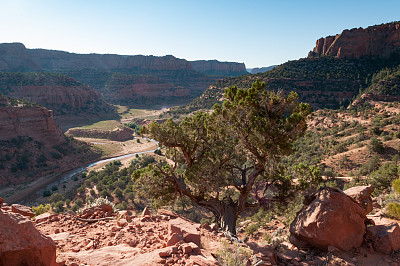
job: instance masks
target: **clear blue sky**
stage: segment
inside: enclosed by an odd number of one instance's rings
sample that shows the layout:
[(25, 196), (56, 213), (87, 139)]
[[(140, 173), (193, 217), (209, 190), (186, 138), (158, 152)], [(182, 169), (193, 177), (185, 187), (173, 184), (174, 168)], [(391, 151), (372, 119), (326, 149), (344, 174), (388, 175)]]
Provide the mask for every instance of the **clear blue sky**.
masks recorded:
[(110, 53), (130, 55), (140, 54), (147, 55), (172, 55), (190, 60), (205, 59), (216, 59), (222, 61), (244, 62), (248, 68), (273, 65), (307, 56), (318, 38), (339, 33), (346, 28), (362, 27), (400, 20), (400, 0), (381, 1), (357, 0), (316, 1), (312, 0), (257, 0), (253, 1), (217, 0), (144, 0), (140, 1), (108, 0), (0, 0), (0, 42), (23, 42), (27, 48), (41, 48), (81, 53)]

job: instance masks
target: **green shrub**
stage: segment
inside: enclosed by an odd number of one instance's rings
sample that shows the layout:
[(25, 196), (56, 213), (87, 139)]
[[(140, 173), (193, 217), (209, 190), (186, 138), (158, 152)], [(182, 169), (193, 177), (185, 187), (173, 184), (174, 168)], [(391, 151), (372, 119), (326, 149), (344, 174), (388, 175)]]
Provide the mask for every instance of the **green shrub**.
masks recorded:
[(247, 226), (245, 230), (247, 236), (248, 235), (254, 235), (255, 232), (259, 229), (259, 225), (256, 223), (252, 223), (248, 226)]
[(51, 194), (52, 193), (48, 190), (44, 190), (42, 195), (44, 196), (42, 197), (49, 197)]
[(49, 201), (50, 202), (51, 202), (55, 203), (59, 201), (63, 201), (64, 200), (64, 196), (59, 193), (54, 193), (50, 196)]
[(49, 211), (51, 207), (50, 204), (41, 205), (43, 204), (40, 205), (35, 207), (34, 205), (32, 208), (33, 213), (34, 211), (35, 216), (37, 216), (41, 214), (45, 213)]
[(54, 208), (54, 212), (58, 213), (62, 213), (64, 210), (64, 203), (63, 201), (59, 201), (55, 204)]
[(127, 210), (128, 208), (128, 203), (125, 201), (124, 201), (120, 203), (115, 206), (116, 209), (121, 210)]
[(385, 214), (393, 218), (400, 219), (400, 204), (397, 202), (391, 202), (386, 205), (386, 210)]
[(382, 154), (384, 150), (384, 147), (382, 141), (381, 141), (375, 137), (372, 137), (367, 147), (368, 149), (371, 153), (375, 153)]
[(221, 240), (221, 246), (220, 248), (217, 252), (217, 258), (220, 265), (233, 266), (238, 266), (247, 265), (247, 263), (253, 252), (252, 251), (249, 247), (244, 247), (238, 246), (240, 245), (236, 243), (232, 244), (227, 240)]

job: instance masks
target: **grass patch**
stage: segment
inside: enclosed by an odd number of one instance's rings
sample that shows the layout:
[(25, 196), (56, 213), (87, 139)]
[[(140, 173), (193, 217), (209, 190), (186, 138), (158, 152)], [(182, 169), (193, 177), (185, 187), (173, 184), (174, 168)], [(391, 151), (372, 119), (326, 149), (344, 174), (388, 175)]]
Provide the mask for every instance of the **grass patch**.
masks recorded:
[(95, 129), (106, 130), (113, 130), (114, 128), (122, 125), (119, 121), (115, 120), (104, 120), (106, 121), (101, 121), (93, 124), (82, 127), (83, 128)]

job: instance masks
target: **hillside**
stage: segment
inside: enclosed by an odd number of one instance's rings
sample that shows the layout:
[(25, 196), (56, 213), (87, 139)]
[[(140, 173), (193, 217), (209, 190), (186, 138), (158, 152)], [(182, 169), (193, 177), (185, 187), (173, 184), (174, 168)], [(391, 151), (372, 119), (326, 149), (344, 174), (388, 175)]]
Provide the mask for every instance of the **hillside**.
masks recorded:
[(65, 137), (60, 129), (56, 125), (53, 118), (53, 113), (45, 108), (28, 102), (0, 96), (0, 186), (23, 183), (34, 180), (52, 173), (59, 173), (79, 166), (84, 163), (99, 157), (99, 153), (86, 144)]
[(131, 56), (108, 54), (79, 54), (43, 49), (27, 49), (22, 43), (2, 43), (0, 47), (0, 71), (9, 72), (53, 72), (65, 74), (84, 84), (89, 85), (101, 93), (106, 101), (112, 103), (140, 107), (149, 106), (164, 106), (187, 103), (196, 97), (200, 96), (204, 89), (221, 77), (234, 76), (246, 73), (244, 63), (220, 62), (215, 60), (207, 61), (189, 61), (177, 58), (171, 55), (163, 56), (151, 56), (135, 55)]
[[(353, 31), (355, 32), (361, 31), (363, 36), (373, 39), (385, 34), (388, 29), (388, 39), (377, 39), (376, 45), (381, 42), (385, 42), (385, 52), (381, 53), (377, 51), (373, 56), (366, 54), (358, 56), (337, 56), (328, 54), (319, 56), (309, 56), (309, 58), (305, 58), (288, 62), (278, 66), (266, 72), (252, 75), (247, 75), (219, 80), (207, 88), (201, 96), (185, 107), (177, 108), (176, 112), (181, 113), (185, 113), (200, 109), (206, 109), (211, 108), (214, 104), (223, 100), (223, 96), (224, 90), (231, 86), (236, 86), (240, 88), (249, 88), (253, 82), (257, 79), (266, 83), (268, 88), (274, 90), (294, 91), (298, 93), (301, 101), (306, 102), (312, 105), (314, 109), (347, 107), (354, 99), (375, 81), (384, 75), (388, 75), (386, 68), (392, 69), (397, 67), (400, 63), (400, 54), (397, 48), (397, 39), (395, 38), (400, 32), (398, 29), (399, 23), (390, 23), (372, 27), (362, 30)], [(348, 44), (345, 39), (340, 43), (343, 45), (349, 45), (348, 49), (355, 49), (350, 40)], [(383, 73), (377, 74), (381, 69)], [(371, 88), (364, 92), (370, 92)], [(372, 78), (376, 73), (374, 81)], [(392, 80), (391, 84), (396, 81)], [(341, 36), (337, 37), (341, 40)]]

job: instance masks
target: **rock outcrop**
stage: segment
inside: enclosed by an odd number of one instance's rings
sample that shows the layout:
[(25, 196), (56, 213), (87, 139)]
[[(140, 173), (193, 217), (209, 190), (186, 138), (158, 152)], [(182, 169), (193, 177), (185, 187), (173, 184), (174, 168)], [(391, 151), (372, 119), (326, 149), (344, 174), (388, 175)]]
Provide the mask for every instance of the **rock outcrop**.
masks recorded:
[(317, 40), (315, 48), (309, 53), (308, 57), (330, 56), (340, 58), (359, 58), (365, 56), (389, 57), (394, 52), (399, 51), (400, 47), (400, 21), (391, 23), (368, 27), (369, 28), (356, 28), (349, 30), (344, 30), (342, 33), (335, 36), (330, 36)]
[(367, 185), (369, 186), (358, 186), (350, 188), (342, 192), (354, 199), (365, 211), (365, 216), (373, 210), (371, 194), (373, 193), (374, 189), (371, 185)]
[(190, 61), (191, 65), (194, 70), (204, 74), (211, 75), (226, 77), (227, 76), (237, 76), (249, 74), (246, 70), (246, 67), (244, 63), (228, 62), (222, 62), (215, 60), (198, 60), (196, 61)]
[(29, 219), (17, 213), (8, 212), (0, 209), (0, 233), (1, 237), (0, 246), (0, 265), (18, 266), (19, 265), (36, 265), (51, 266), (56, 265), (56, 246), (52, 239), (41, 234), (29, 220)]
[(296, 217), (290, 226), (290, 240), (296, 247), (303, 247), (309, 245), (327, 251), (329, 246), (338, 248), (344, 251), (348, 251), (361, 246), (363, 241), (363, 237), (365, 233), (366, 227), (364, 223), (366, 219), (365, 210), (353, 199), (337, 189), (329, 188), (323, 188), (310, 196), (306, 197), (303, 208), (298, 212)]
[(27, 136), (32, 138), (35, 140), (40, 142), (45, 145), (50, 147), (65, 142), (65, 138), (60, 128), (57, 127), (53, 118), (53, 112), (43, 107), (14, 107), (8, 106), (6, 107), (0, 107), (0, 140), (11, 140), (20, 136)]
[(77, 137), (98, 138), (103, 139), (107, 139), (117, 141), (124, 141), (128, 140), (133, 139), (133, 137), (134, 131), (131, 129), (126, 127), (120, 128), (118, 127), (113, 130), (108, 131), (97, 129), (74, 128), (69, 129), (65, 134), (70, 135)]

